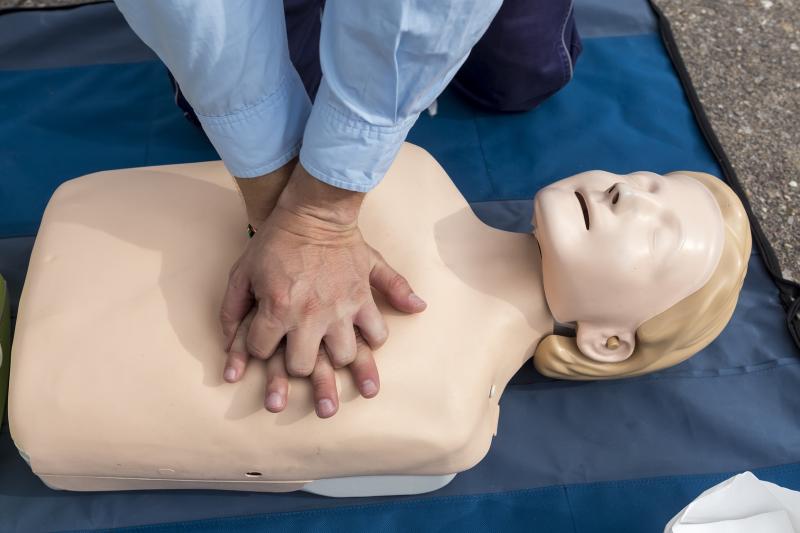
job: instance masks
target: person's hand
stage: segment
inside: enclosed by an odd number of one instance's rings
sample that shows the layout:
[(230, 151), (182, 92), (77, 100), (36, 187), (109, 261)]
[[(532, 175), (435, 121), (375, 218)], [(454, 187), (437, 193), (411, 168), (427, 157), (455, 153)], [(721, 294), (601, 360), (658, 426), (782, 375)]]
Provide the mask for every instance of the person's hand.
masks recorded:
[[(221, 311), (221, 322), (230, 349), (244, 319), (254, 304), (258, 307), (249, 324), (244, 342), (247, 354), (268, 360), (285, 336), (285, 367), (290, 376), (310, 376), (320, 360), (318, 354), (322, 343), (333, 367), (342, 367), (354, 363), (359, 353), (354, 326), (373, 350), (384, 342), (388, 334), (385, 323), (372, 297), (371, 286), (383, 293), (389, 303), (399, 310), (410, 313), (422, 311), (426, 304), (413, 293), (406, 280), (391, 268), (376, 251), (365, 242), (357, 226), (357, 215), (363, 195), (331, 187), (315, 179), (298, 165), (274, 208), (231, 271), (228, 286)], [(242, 377), (246, 360), (239, 351), (230, 350), (225, 379), (234, 382)], [(363, 395), (369, 397), (378, 392), (377, 372), (358, 372), (357, 383)], [(323, 416), (331, 416), (338, 401), (333, 388), (333, 398), (321, 398), (317, 403), (317, 411)], [(283, 402), (265, 402), (270, 410), (279, 411), (285, 406), (286, 393), (276, 388)], [(371, 352), (364, 356), (374, 368)], [(323, 399), (331, 400), (335, 406), (331, 413), (327, 402)], [(269, 366), (274, 370), (278, 364), (274, 362)], [(367, 368), (366, 363), (356, 366)]]
[[(313, 400), (316, 414), (321, 418), (328, 418), (338, 412), (339, 402), (333, 365), (323, 343), (319, 348), (316, 358), (316, 363), (310, 377), (313, 389)], [(281, 342), (266, 364), (267, 383), (264, 399), (265, 408), (271, 412), (278, 413), (286, 407), (289, 387), (289, 378), (285, 364), (285, 342)], [(356, 357), (347, 367), (363, 398), (371, 398), (378, 394), (380, 386), (379, 376), (371, 348), (356, 329)], [(247, 333), (257, 309), (253, 308), (244, 319), (237, 330), (230, 348), (227, 367), (236, 369), (238, 376), (233, 381), (241, 379), (250, 357), (246, 343)]]

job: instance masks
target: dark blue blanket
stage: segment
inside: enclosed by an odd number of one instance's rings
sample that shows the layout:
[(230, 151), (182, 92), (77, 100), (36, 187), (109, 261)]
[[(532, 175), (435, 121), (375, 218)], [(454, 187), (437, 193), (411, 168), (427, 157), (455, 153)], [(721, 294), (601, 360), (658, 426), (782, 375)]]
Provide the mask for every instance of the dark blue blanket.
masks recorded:
[[(50, 491), (29, 472), (12, 445), (6, 426), (0, 435), (0, 530), (86, 529), (207, 519), (216, 520), (181, 524), (181, 529), (207, 531), (232, 529), (341, 531), (438, 529), (570, 532), (621, 531), (659, 531), (673, 514), (726, 473), (766, 467), (757, 474), (789, 487), (800, 489), (800, 352), (789, 337), (776, 287), (756, 250), (734, 318), (718, 340), (687, 362), (654, 375), (622, 381), (590, 383), (561, 382), (545, 379), (528, 366), (517, 375), (503, 397), (498, 434), (486, 459), (435, 494), (412, 498), (336, 500), (304, 494), (260, 494), (201, 491), (82, 494)], [(422, 116), (408, 139), (428, 149), (441, 163), (484, 221), (497, 226), (525, 232), (530, 216), (530, 199), (543, 184), (595, 167), (615, 172), (694, 170), (722, 174), (703, 137), (657, 32), (653, 14), (644, 0), (577, 2), (578, 25), (585, 42), (574, 81), (536, 110), (526, 114), (496, 115), (473, 109), (448, 92), (440, 98), (436, 117)], [(214, 159), (217, 154), (174, 106), (165, 70), (129, 31), (111, 3), (68, 10), (0, 15), (0, 269), (16, 294), (22, 284), (28, 252), (46, 201), (59, 182), (97, 170)]]

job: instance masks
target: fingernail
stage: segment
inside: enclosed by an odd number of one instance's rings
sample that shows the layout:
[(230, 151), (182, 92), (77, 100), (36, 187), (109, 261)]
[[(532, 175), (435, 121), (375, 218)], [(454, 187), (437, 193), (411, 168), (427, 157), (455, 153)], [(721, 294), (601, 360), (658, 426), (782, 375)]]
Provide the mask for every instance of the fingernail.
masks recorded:
[(329, 399), (323, 399), (318, 402), (319, 415), (327, 417), (333, 415), (334, 411), (335, 411), (333, 402)]
[(417, 295), (415, 293), (411, 293), (408, 299), (412, 306), (417, 307), (422, 307), (426, 306), (426, 302), (423, 300)]
[(236, 379), (237, 375), (236, 369), (233, 367), (227, 367), (224, 372), (224, 379), (227, 381), (233, 381)]
[(278, 410), (282, 408), (283, 404), (283, 399), (281, 395), (277, 392), (273, 392), (268, 395), (266, 402), (266, 406), (271, 410)]
[(373, 380), (367, 379), (362, 382), (361, 390), (364, 395), (371, 396), (377, 394), (378, 390), (377, 386)]

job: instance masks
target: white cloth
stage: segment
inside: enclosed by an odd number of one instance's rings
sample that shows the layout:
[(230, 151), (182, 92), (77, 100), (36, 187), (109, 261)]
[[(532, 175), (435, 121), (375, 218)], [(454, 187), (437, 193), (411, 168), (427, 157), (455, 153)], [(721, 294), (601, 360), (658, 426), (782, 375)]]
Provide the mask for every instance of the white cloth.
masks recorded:
[(800, 493), (760, 480), (750, 472), (745, 472), (727, 480), (705, 491), (673, 518), (665, 528), (664, 533), (800, 533)]

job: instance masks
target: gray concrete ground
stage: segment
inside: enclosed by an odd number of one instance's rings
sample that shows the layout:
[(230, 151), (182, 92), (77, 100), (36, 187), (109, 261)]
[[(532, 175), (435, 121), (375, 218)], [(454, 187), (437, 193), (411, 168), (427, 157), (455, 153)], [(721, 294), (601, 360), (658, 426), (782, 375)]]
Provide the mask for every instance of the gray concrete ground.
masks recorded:
[(102, 0), (0, 0), (0, 9), (17, 8), (28, 8), (51, 7), (60, 7), (96, 2)]
[[(776, 252), (786, 277), (800, 281), (800, 130), (798, 122), (800, 118), (800, 7), (797, 0), (656, 0), (669, 19), (696, 89), (716, 133), (744, 185), (755, 212)], [(64, 5), (90, 2), (95, 0), (0, 0), (0, 8)]]
[(800, 281), (800, 116), (800, 6), (796, 0), (656, 0), (671, 22), (680, 50), (710, 121), (747, 192), (755, 213), (777, 254), (785, 277)]

